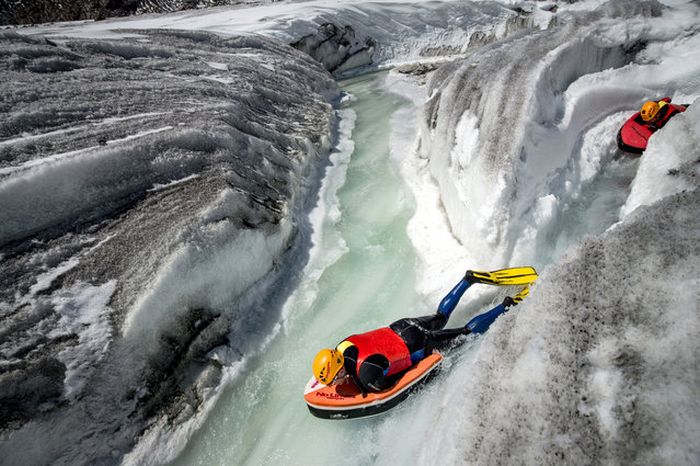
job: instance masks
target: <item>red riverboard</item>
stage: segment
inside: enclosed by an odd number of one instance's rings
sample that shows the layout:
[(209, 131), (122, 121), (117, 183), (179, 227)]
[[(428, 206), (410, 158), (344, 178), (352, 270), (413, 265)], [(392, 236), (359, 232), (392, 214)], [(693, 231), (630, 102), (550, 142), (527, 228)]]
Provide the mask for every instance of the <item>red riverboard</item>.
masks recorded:
[(646, 149), (649, 137), (654, 133), (648, 126), (644, 124), (639, 112), (637, 112), (623, 125), (618, 134), (617, 139), (618, 147), (624, 151), (636, 154), (641, 154)]
[(430, 375), (436, 371), (444, 358), (439, 352), (434, 352), (408, 370), (404, 374), (394, 386), (387, 390), (380, 392), (370, 392), (364, 398), (356, 385), (348, 377), (328, 385), (323, 385), (312, 376), (305, 389), (304, 397), (310, 411), (315, 416), (328, 419), (340, 419), (366, 416), (386, 411), (406, 398), (413, 389), (428, 379)]

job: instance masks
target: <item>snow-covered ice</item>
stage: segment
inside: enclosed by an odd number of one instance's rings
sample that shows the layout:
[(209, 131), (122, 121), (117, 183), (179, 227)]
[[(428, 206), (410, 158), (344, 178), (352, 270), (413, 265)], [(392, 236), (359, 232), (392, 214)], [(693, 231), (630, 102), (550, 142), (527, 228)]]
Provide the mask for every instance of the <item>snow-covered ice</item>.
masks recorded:
[[(147, 424), (144, 419), (179, 399), (179, 422), (185, 422), (206, 399), (206, 394), (225, 380), (222, 364), (231, 365), (260, 346), (253, 333), (269, 331), (280, 312), (273, 294), (258, 291), (289, 280), (292, 262), (303, 260), (308, 227), (304, 214), (317, 186), (336, 120), (331, 104), (337, 93), (336, 83), (314, 60), (288, 46), (261, 36), (221, 37), (207, 33), (141, 31), (139, 41), (72, 40), (60, 45), (4, 30), (0, 65), (5, 111), (0, 119), (0, 186), (1, 308), (4, 321), (0, 352), (2, 364), (3, 428), (20, 428), (0, 448), (8, 462), (89, 462), (126, 453)], [(238, 338), (225, 361), (208, 353), (227, 342), (229, 332), (251, 338)], [(227, 84), (202, 78), (212, 73), (211, 63), (225, 63), (216, 70), (228, 79)], [(39, 445), (31, 456), (12, 445)], [(254, 310), (260, 320), (248, 321), (243, 315)], [(269, 307), (269, 317), (256, 310)]]
[[(434, 71), (424, 76), (389, 75), (391, 90), (412, 100), (421, 111), (402, 110), (393, 115), (392, 156), (415, 197), (415, 212), (407, 230), (418, 255), (416, 288), (426, 303), (434, 303), (465, 267), (488, 269), (528, 262), (543, 272), (529, 299), (451, 361), (450, 369), (406, 431), (425, 440), (419, 445), (399, 443), (405, 456), (420, 464), (696, 464), (700, 454), (700, 408), (697, 395), (698, 327), (698, 158), (700, 154), (700, 6), (688, 1), (583, 0), (576, 2), (353, 2), (324, 0), (48, 25), (0, 32), (0, 89), (5, 97), (0, 125), (0, 316), (0, 381), (6, 417), (0, 453), (6, 461), (29, 463), (156, 463), (173, 459), (216, 406), (222, 387), (245, 379), (248, 365), (276, 339), (284, 339), (290, 295), (299, 302), (314, 301), (317, 276), (347, 251), (343, 241), (320, 226), (344, 221), (335, 194), (344, 182), (354, 113), (330, 108), (338, 96), (335, 83), (317, 62), (286, 44), (302, 41), (315, 45), (329, 22), (345, 35), (330, 48), (315, 48), (321, 61), (341, 74), (417, 62)], [(652, 137), (647, 152), (639, 159), (620, 154), (615, 145), (616, 130), (647, 98), (667, 96), (675, 102), (695, 104)], [(402, 417), (372, 427), (380, 445), (393, 445)], [(320, 181), (332, 137), (340, 135), (327, 177)], [(382, 244), (367, 244), (376, 258), (382, 258)], [(389, 463), (388, 455), (374, 454), (372, 462)], [(489, 300), (476, 292), (465, 304)], [(31, 400), (22, 394), (38, 384)]]

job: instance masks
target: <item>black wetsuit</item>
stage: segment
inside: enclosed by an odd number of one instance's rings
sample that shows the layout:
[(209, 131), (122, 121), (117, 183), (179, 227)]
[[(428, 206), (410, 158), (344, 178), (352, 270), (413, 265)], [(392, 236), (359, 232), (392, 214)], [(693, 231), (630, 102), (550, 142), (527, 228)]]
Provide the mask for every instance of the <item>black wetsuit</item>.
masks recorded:
[[(411, 355), (411, 360), (415, 364), (436, 349), (443, 349), (453, 343), (457, 337), (471, 333), (467, 327), (462, 327), (451, 329), (443, 329), (448, 320), (448, 316), (440, 313), (422, 317), (401, 319), (389, 325), (389, 328), (399, 335), (405, 343)], [(389, 366), (389, 361), (383, 354), (373, 354), (367, 357), (361, 366), (358, 375), (356, 370), (357, 366), (358, 348), (353, 345), (343, 351), (346, 372), (364, 392), (384, 390), (393, 386), (403, 373), (386, 376)]]
[[(484, 313), (473, 318), (463, 327), (444, 329), (449, 318), (464, 293), (473, 284), (464, 278), (444, 297), (439, 306), (436, 314), (422, 317), (401, 319), (393, 323), (389, 327), (392, 331), (399, 335), (406, 345), (410, 354), (412, 364), (415, 364), (430, 354), (436, 349), (443, 349), (456, 341), (458, 337), (472, 333), (482, 333), (486, 331), (496, 318), (507, 311), (515, 302), (510, 298), (506, 298), (503, 303)], [(386, 356), (382, 354), (372, 354), (366, 357), (357, 374), (358, 347), (350, 346), (342, 349), (345, 360), (344, 366), (347, 373), (363, 392), (384, 390), (390, 387), (403, 375), (403, 371), (387, 377), (390, 364)]]

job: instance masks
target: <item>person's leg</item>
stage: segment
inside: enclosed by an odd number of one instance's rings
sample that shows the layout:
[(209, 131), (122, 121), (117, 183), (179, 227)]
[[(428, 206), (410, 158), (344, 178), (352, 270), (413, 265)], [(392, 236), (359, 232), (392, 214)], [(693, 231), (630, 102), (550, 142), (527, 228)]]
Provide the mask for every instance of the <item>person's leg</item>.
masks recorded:
[(517, 294), (512, 297), (508, 296), (504, 298), (503, 302), (489, 311), (475, 317), (468, 322), (464, 328), (473, 333), (484, 333), (496, 319), (498, 317), (509, 310), (509, 308), (518, 304), (529, 294), (529, 288), (527, 286)]
[(466, 290), (473, 284), (465, 279), (460, 281), (442, 300), (437, 310), (436, 314), (413, 318), (402, 319), (390, 325), (393, 330), (400, 334), (402, 329), (408, 325), (416, 325), (427, 331), (436, 331), (444, 328), (451, 314)]
[[(430, 332), (439, 330), (444, 328), (448, 321), (449, 317), (464, 293), (472, 284), (465, 279), (462, 279), (443, 299), (440, 304), (436, 314), (421, 317), (401, 319), (391, 324), (389, 327), (404, 338), (410, 350), (424, 346), (424, 335)], [(408, 327), (418, 327), (422, 332), (418, 332)]]
[(439, 330), (445, 327), (448, 319), (445, 315), (438, 313), (431, 315), (418, 317), (409, 319), (413, 325), (417, 325), (421, 327), (427, 331)]
[(452, 344), (457, 337), (470, 333), (466, 328), (462, 327), (451, 329), (442, 329), (448, 319), (440, 313), (435, 315), (413, 318), (402, 319), (391, 324), (390, 328), (400, 336), (405, 342), (410, 353), (412, 362), (415, 364), (430, 354), (435, 349), (442, 349)]
[(404, 341), (410, 353), (412, 354), (423, 349), (425, 345), (425, 331), (417, 321), (419, 319), (409, 318), (401, 319), (389, 325), (389, 328), (401, 337)]
[(410, 353), (412, 363), (414, 364), (423, 359), (430, 352), (426, 352), (427, 334), (429, 333), (424, 324), (430, 325), (431, 320), (436, 322), (446, 320), (444, 316), (437, 314), (436, 315), (417, 318), (410, 318), (402, 319), (391, 324), (389, 327), (403, 339)]
[(454, 344), (460, 336), (472, 333), (484, 333), (495, 320), (499, 316), (507, 311), (509, 306), (504, 302), (489, 311), (479, 315), (470, 320), (464, 327), (431, 331), (427, 332), (426, 337), (426, 345), (425, 353), (429, 354), (433, 349), (440, 350), (444, 349)]
[(425, 345), (426, 347), (425, 351), (427, 355), (434, 349), (443, 349), (453, 344), (458, 341), (458, 337), (472, 333), (484, 333), (495, 320), (499, 316), (509, 310), (509, 308), (516, 305), (524, 299), (529, 293), (529, 289), (526, 287), (513, 297), (508, 297), (504, 298), (503, 302), (489, 311), (479, 315), (470, 320), (464, 327), (431, 331), (427, 332), (425, 336), (426, 341)]
[(438, 307), (437, 313), (446, 317), (445, 322), (447, 321), (465, 292), (471, 285), (472, 283), (463, 278), (441, 301)]
[(472, 333), (484, 333), (497, 318), (508, 310), (507, 306), (503, 304), (499, 304), (499, 305), (488, 311), (473, 318), (464, 327)]

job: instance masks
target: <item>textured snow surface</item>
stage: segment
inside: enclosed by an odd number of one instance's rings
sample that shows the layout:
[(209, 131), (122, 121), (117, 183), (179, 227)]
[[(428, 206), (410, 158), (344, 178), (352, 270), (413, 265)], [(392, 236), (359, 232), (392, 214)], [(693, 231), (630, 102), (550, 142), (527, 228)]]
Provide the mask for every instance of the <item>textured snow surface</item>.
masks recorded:
[[(423, 125), (420, 148), (422, 156), (429, 159), (431, 173), (438, 183), (441, 197), (453, 233), (468, 250), (469, 257), (481, 264), (505, 265), (509, 262), (549, 261), (548, 255), (576, 242), (575, 236), (562, 229), (562, 217), (599, 177), (593, 173), (605, 174), (619, 162), (615, 158), (614, 133), (624, 117), (649, 97), (669, 95), (677, 102), (692, 102), (698, 95), (697, 80), (700, 64), (697, 8), (680, 11), (665, 8), (659, 2), (618, 1), (606, 3), (594, 10), (561, 15), (558, 26), (528, 34), (516, 35), (478, 50), (437, 70), (429, 81), (429, 98)], [(551, 248), (551, 243), (562, 242), (561, 247)]]
[(425, 451), (425, 459), (431, 464), (631, 464), (693, 465), (697, 463), (700, 410), (697, 361), (700, 354), (698, 308), (700, 201), (696, 172), (693, 190), (669, 197), (651, 206), (638, 209), (625, 223), (598, 237), (587, 239), (559, 264), (549, 267), (531, 296), (510, 318), (498, 322), (480, 346), (473, 366), (461, 368), (471, 375), (460, 388), (452, 392), (447, 402), (460, 405), (460, 409), (442, 413), (435, 424), (449, 426), (449, 433), (442, 427), (427, 439), (436, 449), (451, 453), (437, 462), (431, 459), (432, 451)]
[(641, 205), (649, 205), (667, 196), (680, 192), (696, 188), (696, 181), (694, 177), (699, 169), (697, 165), (700, 154), (700, 106), (692, 106), (684, 113), (671, 120), (658, 135), (651, 139), (631, 188), (630, 194), (622, 210), (623, 219)]
[[(222, 381), (222, 364), (230, 365), (260, 346), (255, 332), (269, 333), (280, 307), (261, 303), (277, 298), (259, 290), (285, 280), (289, 263), (303, 258), (308, 226), (305, 218), (331, 138), (335, 117), (330, 103), (337, 93), (336, 84), (317, 62), (286, 45), (260, 36), (220, 37), (209, 33), (138, 31), (139, 39), (112, 41), (90, 39), (53, 42), (9, 32), (0, 32), (0, 92), (3, 96), (0, 124), (0, 254), (0, 311), (4, 320), (0, 342), (2, 429), (22, 427), (0, 446), (3, 458), (15, 464), (26, 463), (114, 461), (128, 451), (150, 416), (160, 413), (185, 422)], [(227, 350), (209, 355), (210, 350), (227, 342)], [(258, 319), (244, 319), (253, 310)], [(271, 309), (269, 317), (258, 309)]]
[[(330, 211), (308, 217), (335, 117), (330, 105), (336, 86), (317, 62), (285, 45), (317, 31), (325, 22), (352, 26), (360, 47), (368, 37), (376, 41), (374, 66), (411, 61), (445, 62), (418, 91), (394, 74), (394, 89), (426, 107), (420, 115), (397, 114), (393, 118), (419, 118), (420, 134), (402, 134), (392, 152), (416, 155), (402, 162), (402, 174), (416, 195), (416, 213), (407, 230), (419, 254), (417, 289), (433, 303), (466, 267), (489, 269), (529, 261), (544, 273), (528, 301), (500, 320), (458, 358), (411, 428), (424, 442), (403, 446), (419, 464), (698, 464), (700, 417), (698, 390), (698, 162), (700, 155), (700, 9), (695, 1), (594, 1), (560, 2), (555, 16), (549, 2), (410, 2), (281, 4), (245, 10), (220, 9), (109, 21), (48, 25), (0, 35), (0, 260), (0, 402), (3, 433), (0, 456), (10, 464), (142, 463), (170, 460), (214, 408), (221, 386), (246, 376), (246, 364), (279, 334), (284, 302), (307, 260), (331, 264), (343, 250), (306, 257), (311, 242), (324, 243), (320, 216), (341, 223), (343, 215), (330, 200)], [(615, 131), (645, 99), (665, 96), (694, 105), (653, 136), (642, 158), (625, 157), (615, 147)], [(333, 158), (338, 178), (327, 179), (319, 195), (332, 197), (342, 183), (353, 142), (343, 139)], [(394, 430), (378, 425), (383, 444), (395, 446)], [(342, 113), (341, 133), (347, 136), (354, 116)]]
[[(700, 95), (699, 10), (695, 3), (619, 2), (607, 2), (592, 12), (583, 9), (549, 30), (509, 38), (440, 68), (432, 75), (420, 143), (423, 171), (432, 173), (450, 229), (461, 244), (445, 248), (460, 259), (445, 259), (440, 267), (433, 264), (425, 282), (456, 275), (464, 262), (488, 268), (533, 261), (543, 273), (530, 298), (516, 311), (499, 320), (477, 346), (476, 353), (459, 361), (440, 400), (447, 409), (438, 410), (416, 461), (421, 464), (697, 464), (700, 457), (700, 400), (698, 393), (700, 263), (699, 230), (700, 112), (692, 106), (652, 137), (641, 160), (621, 154), (615, 148), (615, 135), (621, 124), (647, 99), (667, 95), (678, 103), (695, 103)], [(440, 249), (430, 244), (423, 252), (425, 263)]]
[[(339, 46), (329, 47), (323, 45), (317, 56), (324, 62), (335, 62), (337, 54), (351, 56), (339, 71), (348, 71), (367, 62), (360, 52), (371, 44), (371, 62), (375, 67), (427, 58), (440, 60), (447, 56), (457, 55), (526, 27), (532, 22), (532, 16), (523, 14), (496, 2), (451, 2), (393, 1), (389, 2), (343, 1), (313, 1), (301, 3), (265, 5), (259, 7), (242, 9), (226, 8), (181, 12), (165, 15), (125, 18), (89, 23), (63, 23), (23, 29), (26, 33), (39, 34), (59, 39), (63, 36), (115, 38), (136, 35), (134, 29), (147, 29), (164, 28), (207, 31), (225, 34), (248, 32), (261, 33), (289, 43), (317, 35), (321, 26), (331, 24), (341, 31), (348, 26), (352, 29)], [(327, 37), (320, 37), (319, 42), (326, 42)]]

